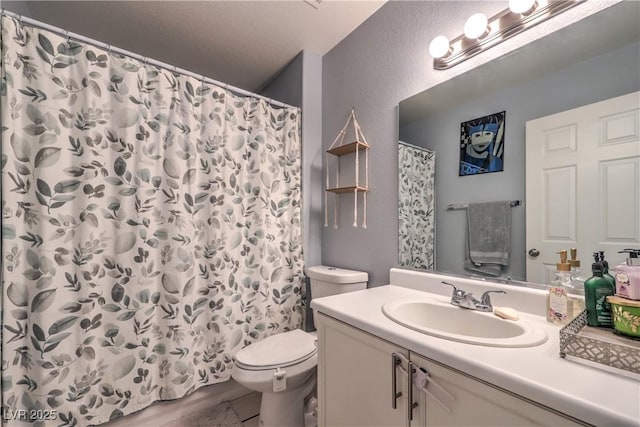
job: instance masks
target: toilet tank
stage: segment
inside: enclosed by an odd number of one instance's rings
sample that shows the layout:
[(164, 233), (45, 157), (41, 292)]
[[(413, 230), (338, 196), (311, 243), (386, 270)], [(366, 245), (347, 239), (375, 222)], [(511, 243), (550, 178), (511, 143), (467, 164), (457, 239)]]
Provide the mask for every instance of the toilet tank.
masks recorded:
[(310, 280), (311, 299), (366, 289), (369, 275), (365, 272), (350, 270), (327, 266), (314, 266), (307, 269), (307, 274)]

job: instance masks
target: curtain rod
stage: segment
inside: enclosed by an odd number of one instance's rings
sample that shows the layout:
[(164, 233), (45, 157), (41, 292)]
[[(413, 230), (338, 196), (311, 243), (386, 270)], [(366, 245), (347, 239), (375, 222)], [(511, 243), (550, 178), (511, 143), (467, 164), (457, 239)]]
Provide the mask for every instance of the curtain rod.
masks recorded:
[(408, 147), (424, 151), (431, 153), (434, 153), (434, 151), (427, 148), (416, 145), (402, 141), (398, 141), (399, 143)]
[(280, 107), (299, 108), (231, 85), (197, 74), (187, 70), (122, 49), (103, 42), (98, 41), (36, 20), (4, 9), (2, 9), (0, 15), (4, 15), (16, 19), (22, 24), (46, 30), (68, 39), (72, 39), (86, 43), (110, 52), (117, 53), (137, 60), (146, 64), (150, 64), (169, 71), (198, 79), (209, 84), (213, 84), (240, 95), (261, 99), (266, 101), (273, 105)]
[[(467, 209), (469, 205), (467, 204), (449, 204), (446, 209), (447, 210), (456, 210)], [(509, 202), (511, 207), (521, 206), (521, 200), (513, 200)]]

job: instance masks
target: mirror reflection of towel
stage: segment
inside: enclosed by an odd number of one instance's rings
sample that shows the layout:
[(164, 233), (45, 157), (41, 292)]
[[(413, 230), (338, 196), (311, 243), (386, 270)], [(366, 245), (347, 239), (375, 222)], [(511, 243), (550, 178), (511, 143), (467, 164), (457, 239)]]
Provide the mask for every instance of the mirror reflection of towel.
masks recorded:
[(501, 202), (469, 203), (467, 211), (467, 235), (465, 253), (465, 269), (482, 274), (496, 277), (500, 276), (509, 264), (511, 228), (511, 206), (509, 201), (499, 201)]

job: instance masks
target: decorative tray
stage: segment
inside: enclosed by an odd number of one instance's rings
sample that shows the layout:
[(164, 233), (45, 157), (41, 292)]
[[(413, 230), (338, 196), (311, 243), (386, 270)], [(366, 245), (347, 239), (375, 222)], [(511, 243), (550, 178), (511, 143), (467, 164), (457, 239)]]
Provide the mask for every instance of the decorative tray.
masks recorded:
[(614, 333), (613, 329), (604, 329), (587, 326), (587, 315), (586, 310), (560, 330), (560, 356), (567, 359), (631, 378), (640, 380), (640, 340), (621, 336)]

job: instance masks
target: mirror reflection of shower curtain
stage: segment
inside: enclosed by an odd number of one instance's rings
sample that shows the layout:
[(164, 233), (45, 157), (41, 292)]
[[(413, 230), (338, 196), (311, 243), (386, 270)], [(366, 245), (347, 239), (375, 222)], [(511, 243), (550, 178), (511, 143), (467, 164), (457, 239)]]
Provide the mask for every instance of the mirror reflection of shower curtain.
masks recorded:
[(399, 226), (399, 266), (431, 270), (435, 269), (435, 152), (427, 149), (400, 142), (398, 146), (399, 186), (399, 206), (398, 210)]

